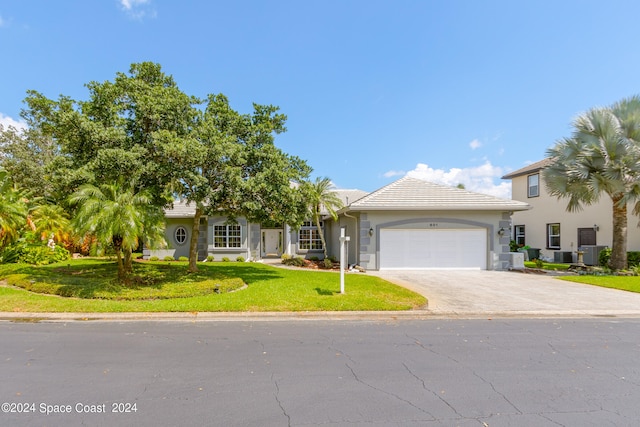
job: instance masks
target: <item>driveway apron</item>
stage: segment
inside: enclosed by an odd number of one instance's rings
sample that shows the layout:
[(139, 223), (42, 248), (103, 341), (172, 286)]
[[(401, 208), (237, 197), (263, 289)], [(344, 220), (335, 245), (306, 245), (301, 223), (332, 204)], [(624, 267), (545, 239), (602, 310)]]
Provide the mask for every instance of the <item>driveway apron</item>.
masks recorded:
[(429, 298), (428, 311), (437, 314), (466, 315), (524, 315), (609, 316), (632, 317), (640, 316), (640, 294), (565, 281), (549, 275), (502, 271), (458, 270), (382, 270), (368, 273), (413, 290)]

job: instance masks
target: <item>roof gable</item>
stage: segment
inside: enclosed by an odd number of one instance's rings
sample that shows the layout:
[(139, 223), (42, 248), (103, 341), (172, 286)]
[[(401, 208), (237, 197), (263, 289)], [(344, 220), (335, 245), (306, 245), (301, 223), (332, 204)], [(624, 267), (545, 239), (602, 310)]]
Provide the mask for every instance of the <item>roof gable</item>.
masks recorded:
[(518, 176), (530, 174), (539, 171), (544, 168), (550, 164), (552, 160), (550, 158), (546, 158), (539, 161), (512, 172), (503, 176), (501, 179), (510, 179), (514, 178)]
[(406, 176), (386, 186), (381, 188), (354, 202), (349, 206), (348, 210), (360, 211), (369, 210), (436, 210), (440, 211), (463, 210), (504, 210), (515, 211), (531, 209), (529, 204), (521, 202), (468, 191), (463, 189), (437, 184)]

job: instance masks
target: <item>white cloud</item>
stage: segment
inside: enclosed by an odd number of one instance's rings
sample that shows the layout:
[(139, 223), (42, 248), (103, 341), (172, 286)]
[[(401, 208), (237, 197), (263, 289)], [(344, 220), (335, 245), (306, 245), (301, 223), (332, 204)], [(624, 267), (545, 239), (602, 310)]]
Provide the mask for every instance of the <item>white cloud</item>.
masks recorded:
[(27, 129), (26, 128), (27, 126), (25, 122), (21, 121), (14, 120), (14, 119), (1, 113), (0, 114), (0, 125), (2, 125), (4, 129), (6, 129), (10, 126), (12, 126), (19, 130)]
[(6, 26), (5, 25), (6, 22), (3, 19), (1, 15), (0, 16), (0, 27)]
[(478, 148), (482, 147), (483, 144), (477, 139), (473, 139), (469, 144), (470, 148), (473, 150), (477, 149)]
[(133, 7), (149, 3), (149, 0), (120, 0), (121, 5), (127, 10), (131, 10)]
[(436, 183), (455, 187), (459, 184), (463, 184), (466, 190), (507, 199), (511, 199), (511, 183), (506, 181), (499, 181), (496, 183), (504, 173), (502, 168), (494, 166), (488, 160), (483, 164), (477, 167), (463, 168), (452, 168), (447, 171), (442, 169), (434, 169), (425, 164), (419, 163), (414, 170), (407, 172), (408, 176)]
[(123, 10), (131, 17), (135, 19), (141, 19), (145, 17), (152, 17), (152, 18), (156, 16), (156, 11), (152, 8), (151, 4), (151, 0), (118, 0)]
[(399, 171), (391, 170), (384, 173), (383, 176), (387, 178), (397, 176), (401, 176), (406, 174), (406, 172), (404, 171)]

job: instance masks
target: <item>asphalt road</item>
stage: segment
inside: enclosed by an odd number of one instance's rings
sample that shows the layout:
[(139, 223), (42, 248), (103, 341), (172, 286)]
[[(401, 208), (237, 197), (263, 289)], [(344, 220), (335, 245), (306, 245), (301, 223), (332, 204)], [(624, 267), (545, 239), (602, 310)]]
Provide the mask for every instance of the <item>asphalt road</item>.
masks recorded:
[(257, 426), (637, 426), (640, 419), (640, 319), (580, 319), (406, 320), (386, 322), (309, 320), (234, 322), (84, 322), (24, 323), (0, 322), (0, 426), (175, 426), (180, 425)]

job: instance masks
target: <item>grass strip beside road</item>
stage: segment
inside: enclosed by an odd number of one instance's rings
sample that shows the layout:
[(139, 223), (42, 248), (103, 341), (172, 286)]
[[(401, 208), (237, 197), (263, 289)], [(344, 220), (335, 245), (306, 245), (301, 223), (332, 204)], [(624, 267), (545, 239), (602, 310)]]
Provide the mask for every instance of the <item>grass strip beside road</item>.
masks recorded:
[(37, 266), (8, 264), (0, 265), (0, 278), (9, 285), (0, 288), (0, 311), (11, 312), (209, 312), (362, 311), (408, 310), (423, 307), (427, 300), (420, 295), (379, 278), (357, 273), (347, 274), (345, 278), (345, 295), (339, 293), (339, 275), (334, 273), (283, 269), (258, 263), (217, 262), (199, 264), (200, 273), (188, 274), (186, 262), (139, 262), (134, 264), (135, 282), (128, 288), (115, 282), (116, 266), (114, 261), (94, 259), (69, 260), (49, 266)]

